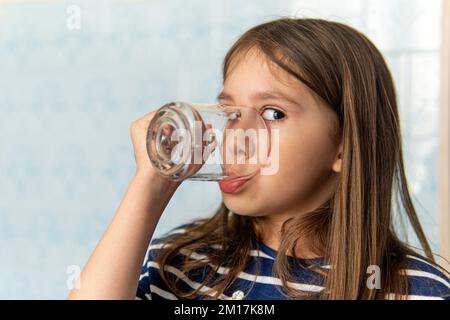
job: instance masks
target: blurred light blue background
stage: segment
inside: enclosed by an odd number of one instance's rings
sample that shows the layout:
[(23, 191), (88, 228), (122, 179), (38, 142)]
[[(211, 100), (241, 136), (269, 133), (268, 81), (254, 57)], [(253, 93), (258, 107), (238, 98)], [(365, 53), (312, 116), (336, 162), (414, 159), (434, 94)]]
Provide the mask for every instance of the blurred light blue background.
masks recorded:
[[(221, 64), (226, 51), (240, 34), (257, 23), (287, 15), (328, 18), (348, 23), (366, 33), (385, 53), (395, 77), (401, 106), (408, 172), (414, 195), (421, 217), (434, 248), (438, 251), (437, 163), (440, 26), (442, 1), (438, 0), (309, 0), (275, 1), (271, 0), (157, 1), (132, 0), (84, 1), (0, 1), (0, 298), (7, 299), (65, 298), (69, 291), (67, 283), (69, 265), (83, 266), (112, 217), (134, 172), (134, 162), (128, 127), (133, 120), (169, 101), (178, 100), (201, 102), (212, 102), (221, 88)], [(220, 203), (220, 193), (215, 183), (185, 182), (177, 192), (160, 221), (156, 235), (195, 217), (210, 215)], [(80, 28), (73, 28), (72, 19), (75, 12), (80, 12)]]

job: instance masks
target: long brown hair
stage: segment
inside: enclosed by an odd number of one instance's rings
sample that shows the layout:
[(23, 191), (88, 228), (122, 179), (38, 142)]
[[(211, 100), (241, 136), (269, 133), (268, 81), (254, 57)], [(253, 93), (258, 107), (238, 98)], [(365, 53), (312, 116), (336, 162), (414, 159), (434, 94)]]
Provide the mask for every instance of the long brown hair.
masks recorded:
[[(231, 48), (225, 58), (223, 68), (224, 81), (232, 65), (250, 49), (256, 48), (270, 61), (306, 85), (339, 116), (339, 136), (343, 144), (343, 166), (338, 186), (333, 197), (314, 212), (286, 221), (282, 229), (281, 242), (273, 271), (282, 281), (286, 295), (295, 298), (355, 299), (383, 299), (389, 293), (400, 297), (408, 294), (407, 278), (401, 274), (408, 254), (417, 254), (397, 236), (393, 221), (394, 203), (400, 204), (398, 210), (407, 217), (422, 247), (426, 260), (434, 263), (433, 255), (418, 218), (408, 188), (404, 166), (398, 108), (392, 76), (382, 55), (369, 39), (355, 29), (339, 23), (316, 19), (282, 18), (256, 26), (244, 33)], [(190, 298), (205, 294), (204, 288), (208, 287), (209, 294), (218, 297), (231, 285), (246, 266), (251, 251), (260, 238), (256, 226), (256, 218), (241, 216), (232, 212), (222, 203), (220, 209), (210, 218), (197, 221), (186, 233), (169, 238), (156, 259), (161, 267), (168, 265), (181, 251), (185, 253), (181, 268), (187, 275), (208, 266), (213, 270), (205, 276), (202, 293), (199, 288), (183, 292), (165, 268), (160, 269), (161, 276), (170, 288), (179, 296)], [(300, 234), (305, 235), (315, 244), (313, 250), (323, 255), (332, 267), (326, 274), (325, 290), (316, 296), (292, 288), (288, 282), (292, 280), (287, 254), (296, 254), (294, 249)], [(382, 269), (380, 290), (371, 290), (366, 286), (367, 268), (373, 265)], [(202, 259), (188, 259), (192, 252), (202, 252)], [(220, 267), (228, 268), (219, 277), (216, 273)]]

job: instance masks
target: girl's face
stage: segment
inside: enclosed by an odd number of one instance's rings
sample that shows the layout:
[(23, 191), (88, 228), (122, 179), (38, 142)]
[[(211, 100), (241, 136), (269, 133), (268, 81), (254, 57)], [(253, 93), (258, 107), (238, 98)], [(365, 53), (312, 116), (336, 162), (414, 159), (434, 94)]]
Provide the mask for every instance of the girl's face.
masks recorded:
[(227, 76), (222, 93), (219, 97), (219, 102), (226, 105), (237, 105), (255, 108), (263, 117), (269, 129), (279, 129), (279, 149), (271, 151), (279, 154), (279, 168), (273, 175), (264, 175), (258, 174), (233, 193), (222, 186), (223, 199), (226, 206), (236, 214), (259, 217), (278, 215), (296, 215), (316, 208), (332, 197), (336, 188), (336, 184), (341, 165), (340, 155), (341, 147), (334, 135), (338, 126), (338, 117), (331, 109), (317, 98), (310, 89), (286, 72), (270, 62), (256, 50), (252, 50), (233, 65)]

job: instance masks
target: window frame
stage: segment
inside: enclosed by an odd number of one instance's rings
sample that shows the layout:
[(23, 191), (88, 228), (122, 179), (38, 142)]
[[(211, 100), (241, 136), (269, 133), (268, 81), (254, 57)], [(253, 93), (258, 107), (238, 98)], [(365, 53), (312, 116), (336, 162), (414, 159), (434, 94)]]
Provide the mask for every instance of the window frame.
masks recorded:
[(443, 1), (442, 45), (441, 58), (442, 65), (441, 82), (441, 99), (440, 122), (440, 138), (439, 163), (440, 168), (439, 191), (440, 213), (440, 255), (450, 261), (450, 1)]

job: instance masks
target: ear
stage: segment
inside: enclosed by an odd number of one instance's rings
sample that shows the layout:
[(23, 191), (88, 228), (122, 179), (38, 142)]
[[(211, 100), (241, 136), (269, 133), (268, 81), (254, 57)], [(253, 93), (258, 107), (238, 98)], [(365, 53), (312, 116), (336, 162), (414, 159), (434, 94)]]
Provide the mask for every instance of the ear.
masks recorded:
[(342, 169), (343, 153), (343, 143), (341, 142), (338, 148), (337, 154), (332, 166), (332, 170), (336, 173), (341, 173)]

